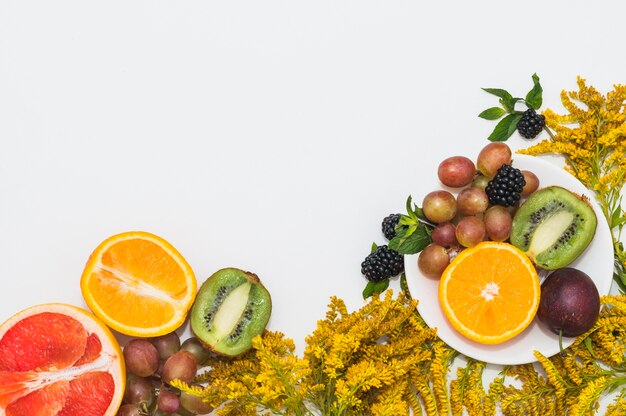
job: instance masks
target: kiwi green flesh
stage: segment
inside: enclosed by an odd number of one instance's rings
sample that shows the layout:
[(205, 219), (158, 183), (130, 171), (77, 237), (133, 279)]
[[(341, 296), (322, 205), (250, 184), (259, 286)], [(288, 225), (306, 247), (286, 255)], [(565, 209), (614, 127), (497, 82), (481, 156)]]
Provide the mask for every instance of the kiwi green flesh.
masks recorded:
[(269, 293), (263, 286), (256, 275), (234, 268), (220, 270), (208, 278), (203, 284), (199, 290), (192, 308), (190, 320), (192, 331), (207, 347), (218, 353), (229, 356), (239, 355), (251, 348), (252, 338), (262, 333), (268, 322), (271, 312), (271, 299)]
[(594, 211), (588, 203), (577, 195), (561, 187), (553, 186), (536, 191), (522, 204), (514, 216), (511, 235), (511, 243), (525, 252), (536, 265), (544, 269), (552, 270), (564, 267), (574, 261), (586, 248), (594, 237), (597, 224), (597, 219)]

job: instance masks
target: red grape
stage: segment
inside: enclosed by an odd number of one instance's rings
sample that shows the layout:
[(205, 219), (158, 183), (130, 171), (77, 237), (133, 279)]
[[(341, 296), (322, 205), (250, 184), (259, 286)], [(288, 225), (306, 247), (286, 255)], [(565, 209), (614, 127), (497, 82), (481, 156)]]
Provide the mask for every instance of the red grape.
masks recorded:
[(531, 194), (537, 190), (539, 186), (539, 179), (534, 173), (527, 170), (521, 170), (525, 181), (525, 185), (521, 193), (522, 196), (527, 196)]
[(512, 153), (510, 148), (505, 143), (499, 142), (492, 142), (484, 147), (480, 152), (477, 159), (477, 166), (479, 171), (488, 178), (494, 177), (500, 167), (504, 164), (510, 164)]
[(174, 393), (170, 391), (165, 388), (161, 388), (157, 400), (157, 408), (167, 413), (172, 413), (178, 411), (180, 406), (180, 400), (178, 396)]
[(512, 217), (508, 209), (502, 206), (496, 205), (488, 209), (484, 214), (483, 219), (487, 236), (494, 241), (504, 241), (508, 239), (510, 235), (512, 226)]
[(484, 222), (480, 219), (474, 216), (463, 217), (457, 224), (456, 229), (456, 238), (461, 245), (465, 247), (471, 247), (484, 240), (486, 231)]
[(153, 337), (150, 341), (156, 348), (159, 354), (159, 359), (164, 360), (168, 358), (174, 353), (179, 350), (181, 345), (179, 336), (176, 332), (172, 332), (165, 335), (154, 338)]
[(182, 343), (180, 350), (188, 351), (193, 354), (196, 358), (198, 364), (202, 364), (208, 357), (210, 353), (203, 345), (201, 341), (196, 337), (190, 337)]
[(444, 222), (437, 225), (433, 230), (431, 234), (431, 238), (434, 243), (447, 248), (454, 246), (458, 244), (455, 233), (455, 227), (452, 223), (448, 222)]
[(163, 369), (162, 380), (167, 383), (175, 379), (179, 379), (185, 382), (191, 382), (195, 376), (197, 371), (197, 361), (194, 355), (187, 351), (178, 351), (168, 358), (165, 362)]
[(486, 188), (489, 182), (489, 178), (481, 174), (481, 175), (476, 176), (471, 185), (472, 187), (479, 188), (483, 190)]
[(180, 399), (181, 407), (193, 414), (198, 414), (202, 415), (210, 413), (214, 409), (209, 405), (202, 401), (200, 397), (183, 392), (181, 392)]
[(474, 177), (476, 171), (474, 163), (469, 158), (462, 156), (453, 156), (455, 157), (450, 157), (441, 162), (438, 168), (438, 177), (443, 184), (447, 186), (456, 188), (463, 187), (469, 184)]
[(458, 194), (457, 199), (457, 208), (462, 214), (469, 215), (476, 215), (484, 212), (489, 207), (489, 199), (485, 191), (479, 188), (473, 187), (465, 189)]
[(450, 256), (445, 248), (436, 244), (431, 244), (423, 249), (418, 256), (418, 266), (421, 272), (426, 276), (432, 278), (440, 278), (443, 272), (450, 262)]
[(128, 404), (132, 404), (136, 405), (144, 403), (149, 406), (154, 402), (155, 391), (152, 382), (147, 378), (133, 376), (128, 378), (123, 401)]
[(146, 377), (152, 375), (157, 371), (159, 364), (159, 357), (157, 349), (148, 341), (144, 339), (133, 339), (124, 348), (123, 353), (127, 369), (132, 373), (140, 377)]
[(118, 409), (117, 416), (141, 416), (144, 414), (139, 406), (135, 404), (127, 404), (123, 405)]
[(455, 217), (457, 209), (455, 197), (449, 192), (444, 190), (439, 190), (428, 193), (422, 202), (422, 210), (427, 219), (435, 223), (440, 223), (450, 221)]

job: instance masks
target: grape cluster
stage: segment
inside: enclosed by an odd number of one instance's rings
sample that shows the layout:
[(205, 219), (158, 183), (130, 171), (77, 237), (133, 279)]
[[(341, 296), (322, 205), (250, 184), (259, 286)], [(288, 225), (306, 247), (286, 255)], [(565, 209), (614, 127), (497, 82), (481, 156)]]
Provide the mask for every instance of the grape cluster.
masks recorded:
[(127, 371), (127, 382), (123, 402), (116, 416), (172, 415), (170, 416), (209, 414), (213, 409), (198, 397), (181, 392), (168, 384), (173, 380), (178, 379), (189, 383), (193, 380), (199, 367), (208, 358), (209, 352), (196, 337), (187, 338), (182, 344), (176, 331), (162, 336), (148, 339), (140, 338), (132, 339), (124, 348), (123, 353)]
[[(522, 171), (511, 167), (512, 157), (511, 149), (505, 143), (495, 142), (487, 145), (481, 150), (475, 162), (464, 156), (455, 156), (447, 158), (440, 163), (437, 172), (440, 182), (448, 188), (435, 190), (426, 195), (422, 203), (423, 214), (433, 227), (431, 234), (432, 244), (421, 251), (418, 260), (418, 266), (423, 275), (433, 278), (439, 278), (454, 256), (465, 248), (471, 247), (485, 240), (500, 241), (508, 241), (512, 227), (512, 213), (507, 207), (517, 207), (521, 197), (527, 196), (539, 188), (539, 180), (535, 174), (527, 170)], [(504, 202), (495, 197), (498, 192), (508, 199)], [(496, 186), (497, 192), (492, 189)]]

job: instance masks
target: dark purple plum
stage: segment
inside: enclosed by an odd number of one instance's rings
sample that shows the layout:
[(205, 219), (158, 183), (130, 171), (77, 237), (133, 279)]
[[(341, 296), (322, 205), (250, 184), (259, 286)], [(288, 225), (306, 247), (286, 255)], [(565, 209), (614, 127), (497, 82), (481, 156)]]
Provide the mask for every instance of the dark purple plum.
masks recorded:
[(537, 315), (540, 321), (556, 334), (562, 333), (564, 337), (576, 337), (591, 329), (599, 316), (600, 304), (600, 299), (598, 291), (592, 279), (585, 272), (569, 267), (556, 270), (545, 279), (541, 286), (541, 297)]

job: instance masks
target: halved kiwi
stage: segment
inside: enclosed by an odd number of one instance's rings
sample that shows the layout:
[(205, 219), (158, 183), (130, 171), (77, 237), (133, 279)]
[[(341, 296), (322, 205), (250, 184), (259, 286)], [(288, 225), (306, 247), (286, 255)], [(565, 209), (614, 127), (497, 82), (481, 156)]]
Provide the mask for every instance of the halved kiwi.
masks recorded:
[(271, 312), (271, 298), (269, 293), (257, 276), (253, 273), (234, 268), (226, 268), (218, 271), (209, 277), (200, 288), (197, 295), (191, 311), (191, 328), (194, 333), (207, 347), (216, 352), (224, 355), (233, 356), (241, 354), (251, 348), (251, 340), (257, 335), (261, 334), (267, 325)]
[(556, 186), (551, 186), (536, 191), (519, 207), (513, 219), (511, 237), (511, 243), (525, 252), (536, 265), (544, 269), (552, 270), (564, 267), (574, 261), (586, 248), (592, 240), (595, 234), (597, 223), (596, 214), (586, 198), (579, 196), (564, 188)]

